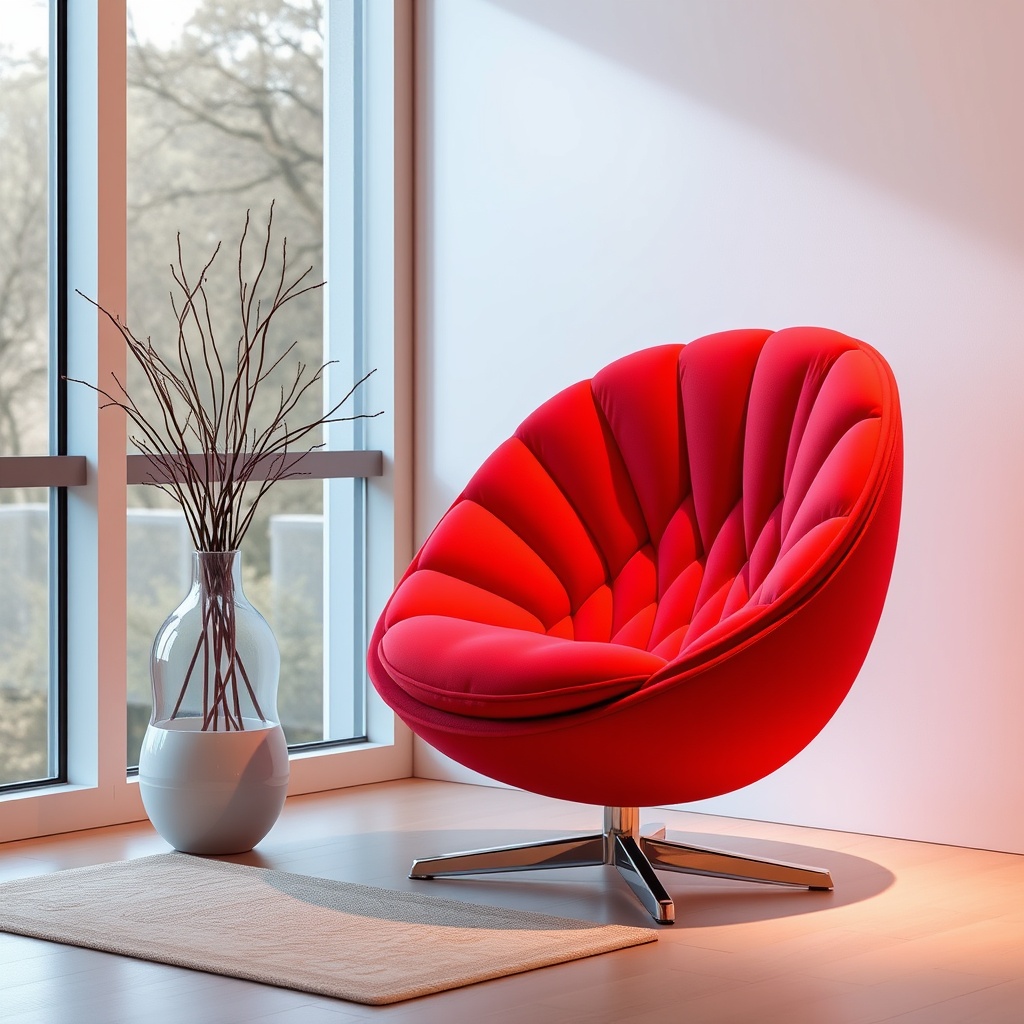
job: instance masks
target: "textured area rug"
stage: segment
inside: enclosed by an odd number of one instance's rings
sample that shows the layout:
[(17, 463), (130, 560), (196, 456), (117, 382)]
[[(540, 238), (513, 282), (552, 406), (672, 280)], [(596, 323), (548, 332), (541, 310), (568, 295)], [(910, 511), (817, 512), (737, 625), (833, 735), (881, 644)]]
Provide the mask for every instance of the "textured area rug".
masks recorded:
[(423, 894), (380, 889), (173, 853), (20, 879), (0, 885), (0, 930), (370, 1004), (385, 1004), (655, 940), (653, 929), (609, 925), (445, 900)]

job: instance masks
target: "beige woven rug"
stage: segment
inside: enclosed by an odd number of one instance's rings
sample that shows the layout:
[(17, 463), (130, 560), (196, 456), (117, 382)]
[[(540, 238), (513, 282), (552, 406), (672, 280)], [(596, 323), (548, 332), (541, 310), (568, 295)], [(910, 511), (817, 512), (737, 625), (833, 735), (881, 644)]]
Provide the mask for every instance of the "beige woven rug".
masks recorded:
[(14, 880), (0, 885), (0, 930), (370, 1004), (385, 1004), (651, 941), (657, 937), (653, 929), (607, 925), (445, 900), (422, 894), (374, 888), (173, 853)]

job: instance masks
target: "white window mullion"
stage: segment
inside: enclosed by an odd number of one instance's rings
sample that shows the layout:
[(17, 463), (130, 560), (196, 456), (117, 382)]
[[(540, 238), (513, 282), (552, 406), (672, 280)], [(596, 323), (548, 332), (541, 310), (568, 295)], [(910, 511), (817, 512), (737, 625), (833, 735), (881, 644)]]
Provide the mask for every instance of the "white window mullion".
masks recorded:
[[(67, 396), (68, 434), (75, 452), (87, 460), (87, 483), (68, 493), (68, 684), (67, 703), (69, 780), (73, 786), (95, 789), (99, 784), (99, 611), (95, 593), (99, 559), (97, 502), (99, 445), (97, 400), (92, 393), (72, 383)], [(95, 382), (98, 323), (95, 313), (74, 291), (75, 287), (93, 298), (98, 294), (98, 142), (97, 133), (99, 86), (97, 63), (98, 15), (96, 3), (68, 4), (67, 21), (68, 53), (68, 79), (67, 144), (69, 156), (66, 227), (68, 235), (67, 300), (68, 316), (67, 368), (69, 377)], [(57, 800), (43, 800), (48, 811), (56, 810)]]
[[(357, 246), (358, 222), (356, 157), (359, 149), (353, 128), (359, 96), (361, 21), (360, 2), (329, 2), (325, 10), (324, 85), (324, 261), (326, 285), (324, 295), (324, 361), (330, 364), (325, 374), (324, 405), (329, 410), (345, 394), (356, 366), (352, 354), (360, 343)], [(353, 653), (360, 638), (351, 610), (357, 597), (353, 585), (356, 571), (354, 541), (355, 522), (353, 496), (355, 480), (325, 480), (324, 497), (324, 737), (361, 735), (364, 723), (357, 722), (353, 690)], [(343, 451), (355, 447), (352, 423), (335, 423), (325, 426), (325, 448)]]
[[(126, 453), (126, 423), (119, 409), (101, 410), (97, 432), (97, 604), (99, 720), (99, 773), (101, 786), (108, 787), (119, 806), (114, 817), (122, 810), (135, 817), (142, 809), (135, 784), (127, 784), (126, 765), (127, 708), (126, 693)], [(97, 157), (98, 173), (96, 238), (97, 302), (125, 320), (127, 303), (126, 242), (126, 123), (127, 23), (126, 0), (101, 0), (98, 7), (98, 82)], [(99, 316), (96, 367), (98, 385), (110, 389), (115, 377), (124, 383), (128, 356), (123, 338), (104, 316)]]
[[(109, 803), (103, 816), (109, 820), (130, 820), (141, 812), (134, 786), (128, 787), (125, 769), (125, 423), (118, 410), (98, 410), (98, 397), (86, 388), (71, 384), (68, 396), (68, 425), (75, 452), (86, 456), (89, 467), (87, 486), (68, 491), (69, 646), (68, 665), (69, 782), (97, 786)], [(68, 314), (68, 374), (109, 389), (113, 375), (124, 381), (126, 356), (123, 338), (78, 291), (123, 316), (125, 307), (125, 0), (90, 0), (68, 4), (69, 76)]]
[[(379, 366), (365, 397), (366, 411), (386, 410), (386, 415), (362, 421), (362, 445), (384, 451), (385, 476), (366, 481), (365, 606), (367, 628), (371, 628), (391, 593), (397, 578), (412, 556), (411, 460), (412, 372), (412, 194), (412, 5), (398, 1), (392, 4), (365, 3), (363, 171), (363, 319), (365, 367)], [(396, 744), (408, 740), (404, 727), (368, 685), (366, 711), (367, 736), (372, 740), (379, 735), (393, 736)], [(381, 521), (388, 522), (388, 530), (378, 528)], [(361, 662), (365, 672), (365, 642)]]

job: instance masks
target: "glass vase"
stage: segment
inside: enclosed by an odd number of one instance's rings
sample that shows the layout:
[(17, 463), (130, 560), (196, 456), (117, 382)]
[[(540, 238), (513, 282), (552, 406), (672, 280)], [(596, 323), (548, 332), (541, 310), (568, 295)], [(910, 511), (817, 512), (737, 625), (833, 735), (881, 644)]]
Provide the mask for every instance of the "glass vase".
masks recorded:
[(140, 753), (139, 780), (143, 804), (155, 828), (176, 850), (204, 854), (228, 854), (249, 850), (269, 832), (284, 805), (289, 773), (287, 745), (278, 719), (277, 696), (280, 662), (279, 649), (269, 624), (245, 597), (242, 586), (240, 552), (195, 552), (191, 590), (156, 633), (151, 656), (153, 711)]

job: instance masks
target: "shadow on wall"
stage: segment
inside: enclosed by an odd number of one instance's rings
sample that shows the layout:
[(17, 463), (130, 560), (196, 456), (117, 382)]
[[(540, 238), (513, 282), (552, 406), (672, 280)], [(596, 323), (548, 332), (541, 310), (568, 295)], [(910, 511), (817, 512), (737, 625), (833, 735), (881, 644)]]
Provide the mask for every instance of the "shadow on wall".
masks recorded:
[(492, 4), (543, 27), (704, 104), (864, 178), (1021, 254), (1024, 248), (1024, 121), (1019, 114), (1019, 98), (1024, 95), (1024, 63), (1019, 60), (1019, 40), (1024, 37), (1024, 5), (1007, 0), (710, 0), (522, 0), (488, 0)]

